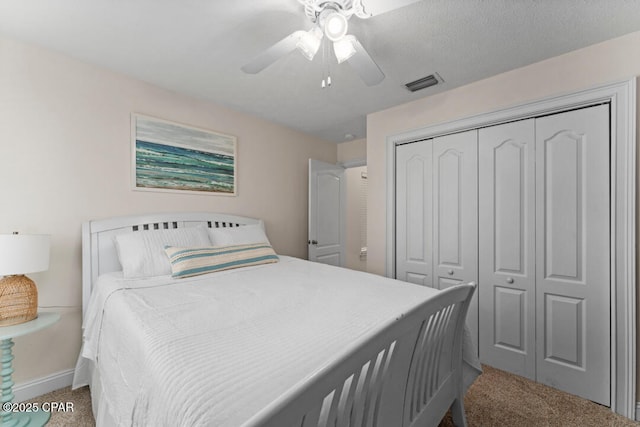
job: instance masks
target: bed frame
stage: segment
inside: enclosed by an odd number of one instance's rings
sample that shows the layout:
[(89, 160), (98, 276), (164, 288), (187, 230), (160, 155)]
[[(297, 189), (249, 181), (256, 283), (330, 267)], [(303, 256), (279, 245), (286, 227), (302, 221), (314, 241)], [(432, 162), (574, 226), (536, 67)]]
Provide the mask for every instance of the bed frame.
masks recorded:
[(170, 229), (189, 227), (203, 227), (214, 228), (235, 227), (251, 224), (259, 224), (264, 227), (263, 220), (233, 215), (198, 212), (183, 212), (181, 213), (166, 213), (119, 217), (91, 221), (83, 223), (82, 228), (82, 298), (83, 316), (87, 307), (94, 283), (101, 274), (123, 270), (119, 262), (114, 239), (116, 235), (145, 230)]
[[(281, 427), (285, 426), (306, 427), (416, 427), (437, 426), (450, 407), (454, 423), (458, 426), (466, 426), (463, 399), (462, 358), (462, 344), (464, 321), (475, 285), (471, 283), (448, 288), (435, 297), (425, 301), (403, 316), (390, 322), (379, 330), (355, 342), (332, 361), (318, 370), (251, 418), (243, 427)], [(132, 231), (204, 226), (212, 228), (241, 226), (248, 224), (263, 224), (262, 220), (232, 215), (209, 213), (164, 213), (91, 221), (83, 224), (83, 314), (86, 309), (93, 285), (100, 274), (121, 270), (114, 242), (114, 236)]]

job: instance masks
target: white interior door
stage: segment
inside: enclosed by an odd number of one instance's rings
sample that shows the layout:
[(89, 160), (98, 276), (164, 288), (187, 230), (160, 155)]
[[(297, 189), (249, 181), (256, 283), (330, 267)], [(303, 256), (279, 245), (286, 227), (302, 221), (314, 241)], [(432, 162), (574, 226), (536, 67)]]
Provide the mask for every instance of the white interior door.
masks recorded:
[(433, 288), (432, 258), (432, 140), (425, 140), (396, 147), (396, 278), (405, 281)]
[(535, 119), (530, 119), (511, 123), (480, 129), (478, 146), (479, 174), (479, 303), (480, 358), (483, 363), (535, 380), (535, 169)]
[(309, 260), (339, 266), (344, 266), (346, 241), (345, 234), (346, 196), (346, 184), (344, 167), (310, 159), (309, 164), (309, 213), (308, 252)]
[[(477, 154), (477, 130), (465, 132), (434, 138), (433, 143), (433, 229), (434, 277), (437, 288), (442, 289), (465, 282), (478, 282), (478, 231)], [(478, 292), (475, 292), (468, 311), (467, 321), (475, 345), (478, 346)]]
[(608, 406), (610, 405), (611, 340), (610, 307), (610, 240), (609, 105), (591, 107), (536, 119), (536, 245), (537, 377), (538, 381)]

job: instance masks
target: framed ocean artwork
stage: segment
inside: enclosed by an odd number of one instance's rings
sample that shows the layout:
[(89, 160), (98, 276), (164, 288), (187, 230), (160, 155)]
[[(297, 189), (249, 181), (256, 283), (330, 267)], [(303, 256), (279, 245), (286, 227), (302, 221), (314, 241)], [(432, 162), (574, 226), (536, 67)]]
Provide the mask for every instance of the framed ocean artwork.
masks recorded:
[(134, 190), (176, 192), (191, 192), (205, 194), (226, 195), (237, 196), (237, 172), (236, 137), (204, 129), (138, 114), (132, 114), (132, 182)]

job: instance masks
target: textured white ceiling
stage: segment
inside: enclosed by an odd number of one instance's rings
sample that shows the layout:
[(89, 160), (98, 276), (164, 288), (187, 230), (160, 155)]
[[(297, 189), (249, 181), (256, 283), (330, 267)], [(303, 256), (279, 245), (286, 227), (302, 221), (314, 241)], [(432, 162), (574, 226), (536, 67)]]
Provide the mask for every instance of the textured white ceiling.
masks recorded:
[[(346, 133), (364, 138), (366, 114), (462, 85), (640, 29), (640, 0), (424, 0), (366, 20), (350, 19), (350, 33), (355, 34), (387, 76), (378, 86), (366, 87), (348, 64), (330, 63), (333, 87), (322, 90), (320, 84), (323, 66), (320, 53), (311, 63), (295, 51), (256, 75), (244, 74), (239, 68), (261, 51), (295, 30), (312, 28), (298, 0), (0, 0), (0, 33), (10, 37), (32, 42), (185, 94), (210, 100), (333, 141), (342, 142)], [(415, 93), (408, 92), (403, 84), (437, 71), (446, 83)]]

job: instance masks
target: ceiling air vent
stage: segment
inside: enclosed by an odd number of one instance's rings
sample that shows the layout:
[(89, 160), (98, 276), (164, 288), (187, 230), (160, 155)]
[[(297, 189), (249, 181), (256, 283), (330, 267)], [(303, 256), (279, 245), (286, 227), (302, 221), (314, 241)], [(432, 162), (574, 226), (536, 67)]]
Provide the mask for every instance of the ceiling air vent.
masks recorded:
[(436, 73), (431, 75), (427, 76), (406, 84), (407, 89), (411, 91), (411, 92), (415, 92), (422, 89), (436, 85), (444, 80)]

